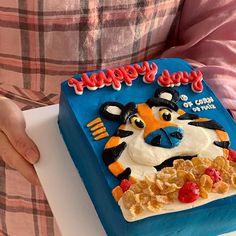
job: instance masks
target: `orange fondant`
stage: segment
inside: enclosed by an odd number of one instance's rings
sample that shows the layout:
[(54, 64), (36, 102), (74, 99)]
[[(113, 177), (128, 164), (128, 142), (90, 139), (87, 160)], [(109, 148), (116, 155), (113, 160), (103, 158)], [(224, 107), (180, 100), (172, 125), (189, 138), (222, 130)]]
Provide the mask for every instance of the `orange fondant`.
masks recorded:
[(195, 122), (202, 122), (209, 121), (209, 119), (207, 118), (199, 118), (197, 119), (192, 120)]
[(122, 188), (119, 186), (116, 187), (112, 190), (112, 194), (115, 200), (118, 202), (121, 197), (122, 197), (123, 193)]
[(125, 130), (126, 126), (126, 125), (123, 124), (118, 127), (120, 128), (118, 129)]
[(185, 111), (181, 109), (178, 109), (177, 112), (180, 116), (181, 115), (185, 114)]
[(87, 127), (90, 127), (100, 122), (102, 122), (101, 118), (99, 117), (93, 120), (89, 123), (88, 122)]
[(216, 130), (216, 132), (221, 141), (228, 141), (229, 140), (229, 136), (228, 136), (227, 132), (220, 130)]
[(113, 175), (116, 176), (117, 176), (124, 171), (124, 169), (122, 165), (117, 161), (115, 162), (114, 162), (108, 166), (108, 168)]
[(102, 133), (106, 131), (106, 129), (107, 128), (103, 127), (99, 129), (98, 129), (91, 134), (94, 136), (95, 136)]
[(104, 133), (103, 133), (99, 135), (94, 138), (95, 140), (99, 140), (107, 137), (110, 135), (106, 132)]
[(104, 124), (103, 123), (99, 123), (97, 124), (91, 128), (91, 131), (94, 131), (102, 127), (104, 127)]
[(147, 135), (154, 131), (158, 129), (167, 127), (172, 126), (178, 127), (177, 126), (177, 125), (173, 123), (166, 121), (162, 120), (158, 120), (154, 117), (152, 109), (146, 104), (139, 104), (138, 107), (138, 112), (141, 117), (145, 123), (144, 138), (148, 136)]
[(114, 137), (111, 137), (107, 143), (106, 142), (105, 149), (114, 147), (118, 145), (120, 140), (120, 137), (112, 136)]

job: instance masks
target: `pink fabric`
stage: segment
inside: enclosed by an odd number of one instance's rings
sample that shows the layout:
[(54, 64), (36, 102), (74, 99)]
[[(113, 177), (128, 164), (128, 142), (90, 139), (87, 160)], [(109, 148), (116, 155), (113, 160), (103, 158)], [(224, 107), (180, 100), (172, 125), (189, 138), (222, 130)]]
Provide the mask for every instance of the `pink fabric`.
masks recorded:
[(179, 16), (182, 8), (183, 0), (152, 0), (144, 1), (136, 0), (106, 1), (52, 0), (48, 1), (44, 0), (36, 1), (37, 0), (8, 1), (0, 0), (0, 83), (16, 86), (20, 88), (49, 93), (60, 93), (60, 83), (75, 74), (80, 72), (91, 71), (129, 64), (158, 57), (162, 51), (166, 48), (167, 37), (175, 19)]
[[(95, 70), (132, 63), (158, 57), (165, 50), (168, 34), (174, 27), (176, 20), (180, 15), (184, 0), (124, 0), (116, 1), (106, 0), (102, 1), (56, 0), (18, 0), (8, 1), (0, 0), (0, 94), (13, 100), (24, 110), (48, 105), (58, 102), (60, 90), (60, 83), (76, 73)], [(19, 173), (5, 165), (3, 161), (0, 161), (0, 235), (27, 236), (61, 236), (49, 206), (41, 188), (36, 188), (30, 185)]]
[[(79, 72), (100, 69), (132, 63), (158, 57), (180, 57), (188, 60), (202, 71), (205, 79), (211, 86), (227, 108), (232, 109), (236, 117), (236, 7), (236, 0), (155, 0), (142, 1), (138, 0), (124, 1), (105, 1), (52, 0), (48, 1), (22, 0), (6, 1), (0, 0), (0, 94), (11, 98), (24, 110), (36, 107), (48, 105), (58, 101), (59, 86), (60, 82)], [(39, 235), (60, 235), (59, 231), (44, 195), (42, 189), (33, 187), (16, 172), (0, 161), (0, 235), (22, 235), (26, 236)]]
[(231, 109), (236, 119), (236, 29), (236, 0), (226, 0), (222, 1), (208, 0), (194, 0), (190, 1), (185, 1), (185, 2), (177, 34), (174, 36), (175, 40), (175, 45), (164, 52), (161, 56), (164, 57), (179, 57), (187, 59), (195, 66), (199, 68), (204, 73), (204, 78), (210, 85), (225, 106), (225, 107)]

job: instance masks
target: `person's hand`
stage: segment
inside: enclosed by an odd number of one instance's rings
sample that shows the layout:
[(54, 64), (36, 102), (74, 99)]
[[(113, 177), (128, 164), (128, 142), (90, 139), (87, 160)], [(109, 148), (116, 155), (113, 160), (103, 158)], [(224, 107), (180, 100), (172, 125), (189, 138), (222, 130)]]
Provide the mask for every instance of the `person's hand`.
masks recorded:
[(30, 182), (35, 185), (39, 185), (39, 181), (37, 175), (33, 166), (33, 164), (37, 162), (39, 158), (39, 152), (36, 146), (26, 133), (25, 130), (26, 127), (24, 118), (22, 113), (18, 106), (8, 99), (0, 96), (0, 158), (12, 168), (17, 170)]

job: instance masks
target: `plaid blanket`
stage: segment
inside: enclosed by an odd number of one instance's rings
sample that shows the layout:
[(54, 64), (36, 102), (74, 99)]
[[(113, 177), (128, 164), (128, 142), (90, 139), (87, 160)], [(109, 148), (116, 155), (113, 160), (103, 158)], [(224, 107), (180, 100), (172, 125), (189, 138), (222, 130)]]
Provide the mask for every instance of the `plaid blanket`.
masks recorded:
[(5, 1), (1, 0), (0, 7), (0, 21), (1, 33), (0, 56), (0, 65), (2, 69), (0, 73), (0, 81), (9, 84), (36, 91), (55, 92), (59, 92), (60, 82), (78, 72), (85, 71), (91, 71), (116, 66), (123, 65), (158, 57), (165, 47), (170, 30), (181, 8), (181, 0), (156, 0), (108, 1), (104, 0), (98, 1), (83, 1), (69, 0), (62, 3), (58, 0), (46, 1), (23, 0), (19, 1)]
[[(8, 1), (0, 0), (0, 95), (8, 97), (14, 101), (24, 110), (53, 104), (59, 101), (60, 82), (79, 72), (95, 70), (133, 63), (158, 57), (168, 45), (175, 40), (171, 33), (176, 28), (184, 0), (127, 0), (111, 1), (106, 0), (92, 1), (84, 1), (70, 0), (64, 1), (54, 0), (46, 1), (22, 0)], [(43, 192), (42, 188), (32, 186), (17, 172), (0, 161), (0, 235), (23, 236), (41, 235), (45, 236), (61, 235)]]

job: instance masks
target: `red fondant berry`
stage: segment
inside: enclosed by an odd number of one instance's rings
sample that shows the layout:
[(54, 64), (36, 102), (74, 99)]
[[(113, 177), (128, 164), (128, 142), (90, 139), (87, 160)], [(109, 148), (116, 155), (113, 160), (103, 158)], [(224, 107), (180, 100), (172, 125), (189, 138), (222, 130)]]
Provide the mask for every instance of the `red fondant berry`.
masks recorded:
[(188, 182), (185, 182), (181, 189), (180, 188), (178, 197), (179, 201), (183, 202), (184, 203), (190, 203), (196, 201), (199, 197), (200, 193), (198, 185), (195, 183), (190, 181), (186, 181)]
[(123, 179), (120, 184), (120, 188), (121, 187), (123, 192), (127, 191), (130, 187), (131, 186), (131, 182), (129, 180), (125, 179)]
[(236, 151), (231, 149), (229, 149), (229, 153), (228, 160), (235, 162), (236, 162)]
[(205, 174), (209, 176), (210, 176), (213, 181), (213, 183), (215, 183), (221, 180), (220, 172), (214, 168), (210, 167), (209, 167), (205, 170)]

